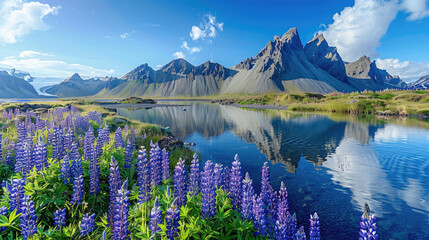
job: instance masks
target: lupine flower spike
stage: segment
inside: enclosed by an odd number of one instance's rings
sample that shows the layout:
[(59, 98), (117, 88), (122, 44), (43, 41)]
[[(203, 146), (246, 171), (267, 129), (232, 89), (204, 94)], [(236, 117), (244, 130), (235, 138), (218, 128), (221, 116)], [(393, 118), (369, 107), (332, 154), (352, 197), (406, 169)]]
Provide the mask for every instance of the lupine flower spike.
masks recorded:
[(202, 198), (202, 209), (201, 213), (203, 218), (207, 218), (212, 217), (215, 215), (216, 198), (216, 189), (214, 181), (212, 181), (212, 177), (214, 173), (214, 167), (213, 163), (209, 160), (208, 160), (205, 165), (204, 170), (202, 174), (201, 184)]
[(235, 209), (240, 207), (239, 206), (241, 205), (242, 190), (241, 183), (242, 185), (241, 165), (238, 155), (236, 154), (233, 161), (231, 169), (230, 182), (230, 188), (229, 190), (232, 204)]
[(23, 239), (25, 240), (29, 238), (34, 235), (37, 231), (37, 218), (33, 201), (31, 200), (29, 196), (25, 195), (22, 201), (21, 212), (20, 210), (21, 214), (19, 218), (20, 220), (21, 234), (23, 235)]
[(127, 239), (127, 238), (129, 234), (128, 225), (129, 227), (128, 219), (129, 203), (129, 199), (128, 197), (130, 193), (131, 192), (127, 190), (128, 180), (128, 179), (124, 181), (120, 190), (118, 190), (115, 206), (113, 219), (114, 223), (113, 235), (113, 239), (122, 240)]
[(80, 233), (81, 236), (85, 236), (94, 231), (95, 225), (95, 213), (91, 215), (87, 214), (84, 214), (80, 225), (81, 230)]
[(155, 200), (153, 208), (151, 209), (150, 216), (149, 215), (150, 219), (149, 228), (151, 232), (152, 235), (154, 235), (160, 231), (161, 230), (159, 226), (157, 225), (161, 224), (162, 220), (162, 212), (159, 203), (158, 197), (156, 197)]
[(180, 207), (186, 204), (186, 189), (187, 191), (186, 182), (186, 173), (185, 162), (180, 157), (175, 168), (174, 179), (174, 195), (176, 199), (177, 206)]
[(65, 209), (60, 209), (55, 212), (54, 215), (54, 224), (56, 227), (56, 229), (60, 229), (65, 226), (66, 226), (66, 209), (64, 208)]

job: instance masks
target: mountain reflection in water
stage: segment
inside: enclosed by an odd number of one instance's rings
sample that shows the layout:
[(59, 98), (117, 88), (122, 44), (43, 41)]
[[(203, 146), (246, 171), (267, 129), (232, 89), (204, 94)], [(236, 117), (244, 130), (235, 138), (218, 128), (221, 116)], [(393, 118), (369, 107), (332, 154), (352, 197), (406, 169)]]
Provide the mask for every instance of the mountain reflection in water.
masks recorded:
[[(371, 208), (379, 218), (379, 230), (384, 239), (429, 239), (429, 141), (429, 131), (423, 127), (429, 126), (428, 122), (409, 119), (382, 120), (374, 118), (359, 118), (350, 116), (310, 114), (298, 114), (281, 111), (241, 109), (236, 107), (197, 102), (173, 102), (180, 103), (192, 104), (183, 111), (183, 107), (170, 107), (134, 110), (118, 109), (119, 114), (129, 118), (161, 125), (170, 128), (174, 135), (185, 141), (193, 141), (197, 144), (193, 149), (201, 153), (203, 160), (211, 159), (229, 166), (235, 152), (239, 152), (244, 172), (248, 171), (254, 180), (255, 189), (259, 189), (260, 167), (264, 161), (269, 160), (273, 164), (271, 176), (273, 187), (277, 189), (281, 181), (285, 181), (289, 192), (292, 209), (297, 212), (298, 219), (308, 230), (307, 215), (312, 211), (317, 211), (321, 217), (322, 231), (328, 239), (350, 239), (358, 234), (360, 216), (364, 202), (368, 202)], [(285, 167), (276, 167), (280, 163)]]

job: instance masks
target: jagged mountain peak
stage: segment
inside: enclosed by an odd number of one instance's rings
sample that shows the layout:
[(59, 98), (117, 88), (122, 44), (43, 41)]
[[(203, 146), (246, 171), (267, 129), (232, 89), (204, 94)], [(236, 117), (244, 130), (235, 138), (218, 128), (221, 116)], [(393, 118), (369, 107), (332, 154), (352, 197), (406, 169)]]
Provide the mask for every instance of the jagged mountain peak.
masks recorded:
[(121, 79), (128, 80), (143, 80), (149, 78), (150, 76), (154, 71), (147, 63), (140, 65), (124, 75)]
[(74, 73), (73, 75), (63, 81), (66, 81), (64, 82), (69, 81), (81, 81), (83, 80), (79, 74), (78, 73)]
[(326, 46), (327, 48), (328, 44), (323, 34), (316, 33), (313, 38), (313, 39), (308, 42), (307, 45), (312, 44), (316, 44), (316, 46)]
[(174, 73), (185, 74), (189, 74), (194, 68), (194, 66), (183, 58), (179, 58), (171, 61), (160, 69), (161, 71), (165, 72)]
[(229, 69), (218, 63), (215, 63), (210, 61), (206, 61), (206, 62), (200, 65), (196, 66), (193, 72), (197, 75), (201, 75), (206, 76), (210, 75), (217, 76), (225, 77), (226, 78), (229, 74)]
[(282, 37), (280, 40), (283, 42), (287, 43), (292, 50), (302, 49), (303, 47), (303, 46), (300, 39), (297, 28), (294, 27), (294, 28), (289, 29)]

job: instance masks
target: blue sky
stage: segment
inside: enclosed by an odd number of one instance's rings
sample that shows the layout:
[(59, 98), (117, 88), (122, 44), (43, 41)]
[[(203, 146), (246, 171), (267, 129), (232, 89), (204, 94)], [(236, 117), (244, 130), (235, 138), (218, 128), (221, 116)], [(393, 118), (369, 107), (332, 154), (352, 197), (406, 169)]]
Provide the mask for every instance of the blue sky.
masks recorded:
[(142, 0), (134, 1), (69, 0), (65, 1), (53, 0), (25, 1), (21, 0), (0, 0), (0, 67), (12, 67), (30, 72), (33, 76), (66, 78), (75, 71), (86, 77), (111, 75), (119, 77), (142, 63), (148, 63), (155, 69), (177, 57), (184, 57), (195, 66), (209, 60), (231, 67), (248, 57), (256, 55), (274, 35), (281, 35), (292, 27), (297, 27), (303, 44), (310, 40), (316, 32), (323, 32), (329, 43), (338, 47), (341, 56), (348, 61), (353, 61), (365, 54), (377, 61), (377, 65), (405, 79), (410, 80), (429, 73), (429, 14), (427, 0), (345, 0), (233, 1), (167, 1), (163, 0), (151, 1)]

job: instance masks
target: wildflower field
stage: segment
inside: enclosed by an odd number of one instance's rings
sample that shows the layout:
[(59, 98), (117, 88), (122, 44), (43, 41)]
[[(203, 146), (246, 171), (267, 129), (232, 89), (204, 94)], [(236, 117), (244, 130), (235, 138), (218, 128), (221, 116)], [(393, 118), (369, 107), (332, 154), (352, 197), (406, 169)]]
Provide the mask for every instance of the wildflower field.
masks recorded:
[[(24, 112), (15, 107), (4, 110), (1, 120), (0, 175), (2, 187), (0, 194), (0, 239), (268, 239), (322, 239), (318, 213), (309, 214), (310, 230), (296, 224), (296, 216), (289, 207), (287, 190), (284, 183), (277, 192), (271, 187), (269, 165), (264, 163), (261, 170), (262, 178), (260, 194), (253, 189), (251, 175), (242, 173), (240, 160), (237, 154), (231, 161), (231, 166), (224, 166), (208, 161), (201, 165), (196, 153), (192, 159), (173, 158), (166, 149), (161, 149), (158, 143), (152, 141), (152, 136), (132, 124), (116, 127), (107, 125), (101, 112), (92, 111), (84, 114), (74, 105), (56, 107), (43, 112), (29, 111)], [(376, 220), (367, 207), (361, 219), (361, 229), (355, 238), (366, 239), (377, 239)]]

